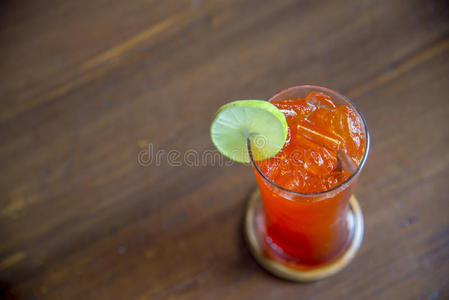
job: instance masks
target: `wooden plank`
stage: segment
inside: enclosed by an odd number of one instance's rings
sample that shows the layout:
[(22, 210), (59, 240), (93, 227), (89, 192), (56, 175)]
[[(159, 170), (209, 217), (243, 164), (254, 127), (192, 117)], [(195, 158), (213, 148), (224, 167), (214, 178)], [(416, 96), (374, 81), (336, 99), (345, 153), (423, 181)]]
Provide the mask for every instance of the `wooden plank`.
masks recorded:
[[(171, 298), (295, 298), (338, 299), (448, 297), (448, 243), (447, 194), (449, 137), (447, 127), (449, 81), (448, 6), (441, 1), (409, 1), (405, 7), (403, 1), (277, 1), (261, 5), (260, 1), (186, 2), (83, 0), (74, 2), (18, 3), (5, 1), (0, 4), (1, 73), (6, 80), (0, 81), (0, 133), (3, 143), (0, 149), (0, 272), (0, 290), (13, 296), (52, 299)], [(372, 136), (372, 151), (357, 190), (367, 225), (364, 246), (355, 261), (338, 276), (303, 286), (277, 280), (258, 267), (245, 248), (241, 234), (243, 203), (256, 184), (248, 166), (170, 166), (166, 160), (168, 150), (195, 151), (200, 155), (212, 148), (207, 134), (211, 117), (220, 105), (235, 98), (267, 98), (282, 88), (303, 83), (315, 83), (339, 90), (353, 98), (366, 117)], [(142, 166), (138, 161), (139, 152), (147, 150), (150, 143), (154, 151), (165, 150), (161, 165)]]

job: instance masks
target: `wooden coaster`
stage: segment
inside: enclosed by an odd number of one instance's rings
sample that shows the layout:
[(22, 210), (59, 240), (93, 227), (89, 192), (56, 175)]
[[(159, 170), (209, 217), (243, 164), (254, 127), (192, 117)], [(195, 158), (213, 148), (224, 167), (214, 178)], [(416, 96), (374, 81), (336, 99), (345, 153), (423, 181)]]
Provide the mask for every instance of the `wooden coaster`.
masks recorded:
[(259, 190), (257, 189), (249, 199), (245, 214), (244, 231), (247, 244), (251, 253), (261, 266), (274, 275), (287, 280), (299, 282), (305, 282), (319, 280), (335, 274), (344, 268), (351, 262), (361, 245), (364, 232), (364, 222), (362, 212), (358, 202), (353, 194), (349, 200), (352, 211), (350, 221), (354, 221), (354, 231), (351, 243), (347, 250), (337, 259), (326, 265), (311, 269), (305, 270), (300, 270), (291, 268), (273, 259), (266, 255), (262, 245), (263, 242), (257, 232), (257, 222), (256, 217), (263, 212), (262, 202), (260, 196)]

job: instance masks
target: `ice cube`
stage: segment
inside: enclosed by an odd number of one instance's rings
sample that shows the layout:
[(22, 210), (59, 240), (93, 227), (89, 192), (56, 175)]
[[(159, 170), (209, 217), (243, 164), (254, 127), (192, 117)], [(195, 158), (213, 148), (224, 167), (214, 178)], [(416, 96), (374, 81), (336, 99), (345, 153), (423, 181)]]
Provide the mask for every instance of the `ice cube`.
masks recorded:
[(330, 151), (325, 147), (313, 141), (298, 133), (296, 137), (295, 143), (303, 149), (303, 154), (304, 170), (313, 174), (318, 175), (325, 175), (331, 173), (337, 167), (337, 162), (336, 153)]
[(329, 132), (322, 130), (319, 131), (313, 127), (311, 123), (304, 121), (297, 125), (297, 134), (305, 137), (309, 140), (314, 143), (325, 147), (332, 151), (337, 151), (340, 147), (341, 142), (338, 136)]
[(362, 121), (357, 115), (355, 111), (343, 105), (338, 107), (335, 111), (331, 124), (332, 131), (336, 133), (339, 137), (340, 136), (343, 142), (339, 148), (345, 150), (347, 155), (355, 160), (356, 165), (361, 161), (357, 154), (361, 152), (362, 147), (364, 147), (364, 134), (362, 128)]
[(321, 108), (329, 110), (336, 108), (336, 106), (333, 102), (331, 97), (328, 95), (324, 93), (320, 92), (310, 92), (306, 97), (306, 99), (307, 103), (314, 106), (318, 108)]

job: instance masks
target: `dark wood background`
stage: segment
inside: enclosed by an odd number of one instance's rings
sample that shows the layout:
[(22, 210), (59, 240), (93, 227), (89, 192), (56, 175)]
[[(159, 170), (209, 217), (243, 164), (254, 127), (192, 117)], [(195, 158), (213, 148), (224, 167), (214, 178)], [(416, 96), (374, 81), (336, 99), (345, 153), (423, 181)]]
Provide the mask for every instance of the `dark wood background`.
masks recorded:
[[(449, 2), (441, 0), (327, 1), (266, 1), (252, 0), (208, 1), (204, 0), (168, 1), (145, 0), (1, 1), (0, 6), (0, 197), (0, 290), (4, 299), (145, 299), (172, 298), (215, 299), (449, 299)], [(209, 124), (214, 113), (221, 104), (237, 99), (266, 99), (281, 89), (308, 82), (333, 88), (351, 97), (365, 115), (372, 135), (371, 153), (356, 191), (365, 216), (366, 231), (363, 247), (349, 267), (336, 276), (315, 283), (297, 284), (276, 279), (258, 267), (243, 243), (241, 224), (245, 201), (256, 184), (249, 166), (188, 165), (172, 166), (163, 155), (159, 165), (142, 166), (137, 159), (152, 143), (154, 152), (160, 150), (202, 154), (213, 149), (209, 139)]]

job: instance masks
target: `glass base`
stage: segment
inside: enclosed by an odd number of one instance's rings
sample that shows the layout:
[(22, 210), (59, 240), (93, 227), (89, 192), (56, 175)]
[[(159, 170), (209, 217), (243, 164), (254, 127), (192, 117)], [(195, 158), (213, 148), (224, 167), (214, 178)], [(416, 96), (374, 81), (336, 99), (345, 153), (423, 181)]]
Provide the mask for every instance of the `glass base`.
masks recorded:
[(358, 202), (353, 194), (349, 200), (351, 211), (348, 220), (353, 223), (354, 229), (351, 241), (345, 252), (335, 259), (328, 263), (314, 268), (297, 266), (282, 262), (282, 258), (276, 259), (266, 253), (264, 249), (265, 237), (263, 209), (259, 191), (257, 188), (249, 199), (245, 214), (244, 230), (246, 241), (250, 251), (254, 257), (263, 268), (274, 275), (287, 280), (303, 282), (319, 280), (335, 274), (344, 268), (351, 262), (361, 245), (364, 232), (364, 222), (362, 213)]

